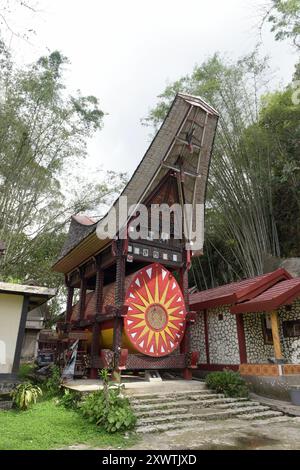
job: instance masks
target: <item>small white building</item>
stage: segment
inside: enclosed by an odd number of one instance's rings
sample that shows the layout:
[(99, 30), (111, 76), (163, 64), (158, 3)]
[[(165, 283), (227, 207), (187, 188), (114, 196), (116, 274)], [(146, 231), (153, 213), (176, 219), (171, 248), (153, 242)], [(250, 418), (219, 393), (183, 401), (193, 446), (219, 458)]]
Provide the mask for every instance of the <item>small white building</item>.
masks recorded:
[(43, 287), (14, 284), (10, 283), (0, 282), (0, 380), (13, 378), (18, 373), (21, 355), (22, 346), (24, 342), (26, 323), (28, 319), (30, 327), (30, 321), (28, 314), (47, 302), (48, 300), (56, 295), (56, 290)]

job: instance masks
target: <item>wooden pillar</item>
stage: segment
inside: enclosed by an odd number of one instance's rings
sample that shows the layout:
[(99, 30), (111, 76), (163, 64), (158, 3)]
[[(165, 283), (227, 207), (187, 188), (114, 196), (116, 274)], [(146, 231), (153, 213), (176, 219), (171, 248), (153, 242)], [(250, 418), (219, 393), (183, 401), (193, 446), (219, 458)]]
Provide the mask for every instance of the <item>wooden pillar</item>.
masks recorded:
[(121, 316), (121, 309), (124, 303), (125, 291), (125, 257), (123, 253), (123, 240), (122, 239), (115, 241), (116, 261), (116, 272), (115, 295), (115, 305), (118, 309), (118, 313), (115, 319), (114, 324), (113, 346), (114, 356), (114, 365), (113, 378), (116, 382), (120, 380), (119, 364), (122, 342), (123, 323), (123, 319)]
[(67, 299), (66, 316), (65, 321), (68, 322), (70, 322), (72, 314), (73, 300), (74, 292), (74, 288), (70, 286), (68, 286), (67, 289)]
[(273, 339), (274, 353), (276, 359), (282, 359), (283, 357), (281, 349), (280, 339), (278, 321), (278, 314), (276, 310), (275, 310), (271, 312), (271, 323), (272, 333)]
[(205, 340), (205, 344), (206, 356), (207, 364), (210, 364), (210, 360), (209, 345), (209, 338), (208, 319), (208, 315), (207, 310), (204, 310), (203, 314), (204, 316), (204, 328)]
[[(96, 262), (96, 279), (95, 290), (96, 302), (95, 315), (103, 313), (103, 287), (104, 273), (101, 267), (101, 259), (97, 257)], [(96, 321), (94, 322), (92, 333), (91, 356), (92, 365), (93, 364), (93, 360), (98, 358), (100, 354), (100, 324)], [(98, 371), (97, 367), (91, 367), (90, 378), (95, 380), (98, 376)]]
[(80, 273), (80, 277), (81, 281), (80, 282), (80, 287), (79, 314), (79, 319), (82, 320), (84, 319), (85, 308), (86, 298), (86, 280), (84, 276), (84, 269), (81, 269)]
[[(189, 311), (189, 305), (188, 282), (188, 270), (186, 262), (180, 271), (180, 282), (183, 295), (187, 311)], [(190, 350), (190, 324), (191, 323), (187, 322), (185, 331), (183, 339), (181, 343), (181, 352), (186, 355), (186, 360)], [(183, 371), (183, 378), (186, 380), (192, 380), (192, 370), (187, 367)], [(186, 252), (185, 255), (186, 258)]]
[(237, 330), (238, 344), (239, 350), (240, 362), (241, 364), (246, 363), (247, 363), (247, 357), (246, 346), (245, 337), (244, 326), (243, 315), (241, 314), (236, 314), (236, 322)]

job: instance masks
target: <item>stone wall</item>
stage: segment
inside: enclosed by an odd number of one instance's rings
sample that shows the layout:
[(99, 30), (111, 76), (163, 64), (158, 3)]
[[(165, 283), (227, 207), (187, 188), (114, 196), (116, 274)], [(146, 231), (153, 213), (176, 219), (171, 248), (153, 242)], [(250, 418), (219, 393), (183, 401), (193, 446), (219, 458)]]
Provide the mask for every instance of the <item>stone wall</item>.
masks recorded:
[(273, 345), (265, 345), (264, 340), (262, 325), (263, 313), (250, 313), (246, 314), (243, 314), (247, 357), (247, 363), (262, 363), (267, 362), (267, 358), (275, 356), (274, 355)]
[[(237, 335), (236, 318), (229, 311), (229, 307), (224, 306), (209, 310), (208, 311), (208, 326), (209, 346), (210, 364), (239, 364), (240, 360), (239, 356), (238, 339)], [(223, 315), (223, 319), (219, 319), (219, 315)]]
[[(268, 358), (274, 357), (274, 351), (273, 346), (264, 344), (262, 324), (263, 313), (251, 313), (247, 314), (244, 314), (244, 324), (246, 344), (247, 354), (247, 363), (263, 363), (268, 362)], [(291, 363), (300, 363), (300, 337), (286, 338), (283, 335), (283, 331), (282, 322), (284, 321), (300, 319), (300, 299), (298, 298), (292, 303), (290, 311), (283, 307), (279, 309), (278, 313), (280, 338), (283, 356)]]
[[(239, 353), (237, 333), (236, 322), (235, 316), (229, 312), (229, 307), (221, 307), (208, 310), (207, 315), (209, 343), (209, 348), (210, 364), (239, 364)], [(200, 356), (199, 363), (206, 364), (207, 362), (205, 344), (204, 315), (203, 313), (198, 313), (196, 322), (191, 328), (191, 348), (196, 351), (200, 351)], [(223, 319), (220, 319), (219, 315), (223, 315)]]
[[(210, 364), (239, 364), (240, 362), (237, 332), (236, 321), (235, 315), (231, 314), (227, 305), (207, 311)], [(250, 313), (248, 314), (243, 314), (247, 357), (247, 363), (267, 363), (269, 358), (274, 358), (274, 353), (273, 345), (265, 344), (264, 339), (262, 324), (263, 313)], [(293, 302), (289, 311), (284, 306), (278, 311), (280, 337), (283, 357), (293, 364), (300, 364), (300, 337), (284, 338), (282, 324), (283, 321), (300, 319), (300, 297)], [(199, 363), (206, 364), (205, 334), (204, 323), (204, 313), (198, 313), (196, 322), (191, 327), (191, 350), (200, 352)], [(219, 318), (220, 313), (224, 319)]]
[(280, 330), (282, 349), (283, 356), (291, 363), (300, 363), (300, 337), (296, 337), (288, 338), (283, 337), (283, 332), (282, 323), (283, 321), (300, 319), (300, 297), (293, 302), (291, 306), (291, 310), (289, 311), (283, 306), (279, 311), (279, 316)]
[(205, 335), (204, 318), (204, 314), (203, 312), (199, 312), (196, 317), (196, 321), (195, 322), (191, 327), (191, 350), (194, 351), (199, 351), (199, 363), (206, 363), (207, 361), (206, 354)]

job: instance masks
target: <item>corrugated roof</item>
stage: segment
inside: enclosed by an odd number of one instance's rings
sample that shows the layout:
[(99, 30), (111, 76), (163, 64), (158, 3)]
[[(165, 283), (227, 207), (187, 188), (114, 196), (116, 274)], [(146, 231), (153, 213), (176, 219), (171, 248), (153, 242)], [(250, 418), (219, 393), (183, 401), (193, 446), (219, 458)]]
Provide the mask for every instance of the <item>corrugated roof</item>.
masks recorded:
[(283, 280), (291, 278), (290, 274), (283, 268), (276, 269), (276, 271), (251, 278), (203, 291), (190, 295), (190, 307), (195, 310), (205, 309), (225, 305), (230, 305), (242, 300), (248, 300), (258, 295), (269, 287), (273, 286), (274, 284)]
[(278, 309), (280, 307), (283, 305), (290, 304), (296, 297), (300, 296), (300, 278), (293, 278), (278, 283), (268, 289), (259, 295), (252, 299), (242, 303), (239, 303), (230, 308), (232, 313), (266, 312)]

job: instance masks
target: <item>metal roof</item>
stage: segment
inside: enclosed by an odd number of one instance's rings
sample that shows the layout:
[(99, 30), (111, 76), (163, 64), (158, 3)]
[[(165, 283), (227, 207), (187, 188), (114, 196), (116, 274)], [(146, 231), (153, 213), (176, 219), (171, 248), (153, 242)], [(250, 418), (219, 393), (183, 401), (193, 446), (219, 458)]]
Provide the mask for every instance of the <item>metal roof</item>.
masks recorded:
[(294, 278), (279, 282), (256, 297), (248, 301), (234, 305), (231, 309), (231, 313), (239, 313), (262, 312), (267, 312), (275, 310), (284, 305), (291, 304), (295, 298), (300, 296), (300, 278)]
[(253, 298), (260, 294), (270, 287), (279, 282), (287, 279), (291, 279), (291, 275), (283, 268), (276, 269), (276, 271), (251, 278), (228, 284), (219, 287), (206, 290), (190, 295), (190, 307), (194, 310), (199, 310), (211, 308), (224, 305), (231, 305), (243, 300), (248, 300)]

